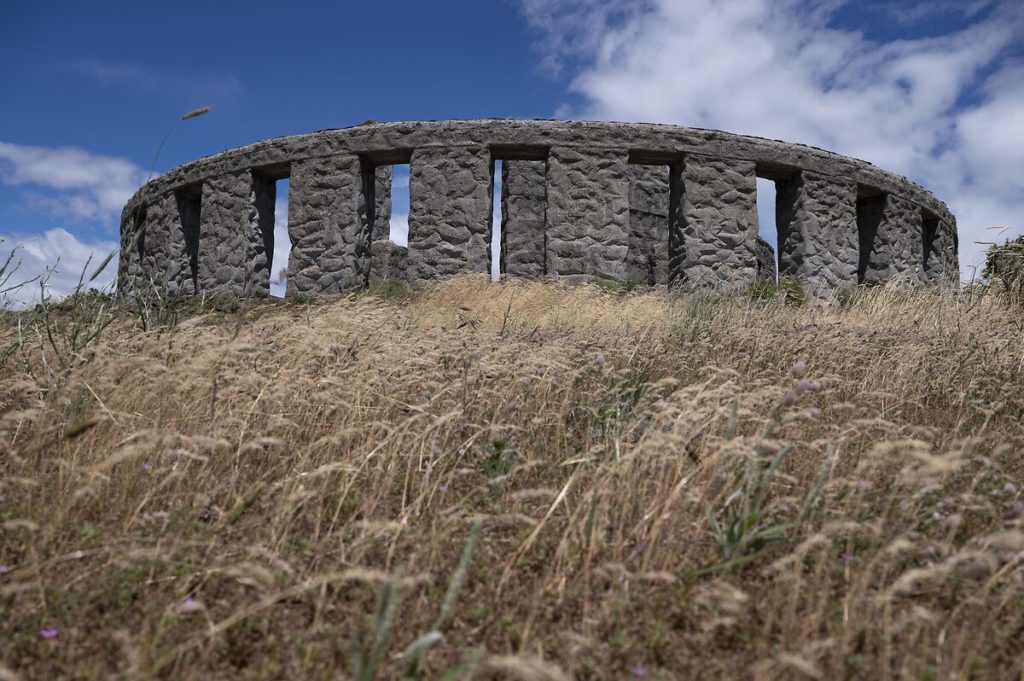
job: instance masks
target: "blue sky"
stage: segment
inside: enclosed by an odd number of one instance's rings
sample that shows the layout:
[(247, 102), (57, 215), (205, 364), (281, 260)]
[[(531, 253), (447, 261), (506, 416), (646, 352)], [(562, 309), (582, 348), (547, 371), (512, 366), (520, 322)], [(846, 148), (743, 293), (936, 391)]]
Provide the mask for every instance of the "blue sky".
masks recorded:
[(972, 243), (1020, 234), (1024, 220), (1024, 9), (1004, 0), (907, 2), (767, 0), (497, 0), (469, 2), (206, 2), (92, 2), (6, 3), (0, 23), (0, 232), (6, 248), (21, 242), (22, 274), (33, 274), (60, 255), (62, 271), (50, 278), (56, 293), (68, 289), (88, 254), (114, 247), (120, 205), (148, 175), (159, 141), (182, 113), (200, 106), (213, 106), (211, 114), (176, 125), (155, 166), (156, 173), (200, 156), (270, 137), (381, 120), (493, 117), (637, 120), (709, 127), (812, 144), (869, 160), (915, 179), (949, 202), (961, 221), (962, 264), (967, 271), (985, 248)]

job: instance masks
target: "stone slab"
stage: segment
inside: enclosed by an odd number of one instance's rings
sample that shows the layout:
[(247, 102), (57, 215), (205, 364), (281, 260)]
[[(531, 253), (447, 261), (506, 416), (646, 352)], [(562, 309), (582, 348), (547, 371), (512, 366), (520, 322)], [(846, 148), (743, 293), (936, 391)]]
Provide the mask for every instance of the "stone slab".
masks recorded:
[(572, 148), (552, 147), (547, 166), (547, 269), (549, 274), (569, 283), (581, 283), (601, 278), (625, 282), (629, 232), (628, 150), (590, 151)]

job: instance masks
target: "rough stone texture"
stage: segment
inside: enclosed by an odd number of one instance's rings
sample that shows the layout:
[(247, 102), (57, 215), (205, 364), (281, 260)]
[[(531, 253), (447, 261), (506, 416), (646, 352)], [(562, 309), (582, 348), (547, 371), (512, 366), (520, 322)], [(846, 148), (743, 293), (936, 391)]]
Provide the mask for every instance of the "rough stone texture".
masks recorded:
[(590, 282), (596, 277), (625, 281), (629, 226), (629, 191), (627, 155), (625, 151), (610, 151), (594, 152), (572, 148), (552, 147), (547, 166), (548, 225), (547, 238), (547, 272), (568, 283)]
[(649, 165), (629, 164), (628, 168), (629, 176), (629, 248), (627, 255), (626, 270), (627, 279), (634, 282), (651, 285), (668, 283), (670, 194), (670, 168), (666, 165)]
[(755, 246), (758, 233), (755, 165), (751, 162), (688, 156), (682, 170), (682, 191), (678, 218), (675, 223), (674, 236), (681, 240), (681, 249), (674, 249), (673, 268), (682, 257), (682, 268), (672, 273), (689, 287), (724, 286), (738, 288), (748, 285), (757, 275), (757, 257)]
[(407, 285), (407, 262), (408, 248), (393, 243), (389, 240), (378, 240), (371, 243), (371, 264), (368, 284), (373, 285), (391, 281)]
[(370, 225), (370, 262), (367, 271), (367, 285), (379, 283), (391, 280), (406, 283), (406, 248), (390, 242), (391, 194), (393, 175), (393, 165), (379, 165), (374, 167), (364, 162), (362, 168), (365, 205), (372, 205), (373, 211), (367, 218)]
[(393, 175), (393, 165), (378, 165), (373, 169), (374, 179), (374, 203), (374, 211), (371, 219), (372, 221), (371, 241), (386, 240), (390, 239), (390, 220), (392, 211), (391, 198), (391, 191)]
[(776, 221), (779, 243), (779, 275), (798, 279), (808, 295), (821, 298), (833, 291), (857, 285), (858, 259), (857, 187), (853, 181), (844, 182), (812, 172), (804, 172), (776, 182)]
[[(260, 228), (251, 172), (238, 172), (211, 179), (202, 186), (198, 244), (190, 245), (191, 258), (197, 257), (196, 292), (228, 297), (267, 296), (269, 291), (269, 271), (263, 238)], [(188, 228), (189, 196), (180, 195), (179, 210), (187, 241), (195, 237)]]
[(263, 277), (262, 270), (255, 279), (261, 285), (266, 284), (267, 290), (252, 294), (264, 296), (269, 295), (269, 283), (274, 274), (271, 269), (275, 245), (275, 213), (277, 193), (277, 185), (274, 177), (254, 172), (252, 179), (252, 209), (249, 213), (252, 217), (253, 228), (262, 240), (263, 250), (263, 260), (262, 264), (266, 266), (267, 276)]
[(926, 232), (924, 249), (924, 264), (923, 279), (928, 286), (939, 289), (956, 285), (958, 281), (957, 256), (958, 247), (956, 230), (955, 226), (934, 218), (933, 229), (930, 234)]
[(909, 201), (893, 195), (884, 195), (858, 201), (858, 222), (860, 250), (859, 267), (859, 282), (870, 286), (893, 283), (905, 289), (922, 283), (922, 246), (923, 242), (921, 213), (917, 207)]
[(537, 278), (547, 274), (546, 255), (546, 161), (526, 160), (505, 160), (502, 164), (502, 176), (501, 273), (516, 277)]
[(293, 244), (288, 265), (288, 294), (339, 293), (364, 286), (368, 278), (369, 259), (368, 238), (369, 226), (360, 159), (352, 154), (300, 161), (292, 165), (289, 201), (289, 234)]
[(407, 274), (410, 285), (421, 286), (438, 278), (467, 273), (489, 271), (490, 255), (492, 172), (490, 154), (482, 147), (416, 150), (410, 165), (410, 202)]
[(178, 201), (175, 193), (171, 192), (162, 196), (147, 207), (144, 248), (139, 265), (141, 277), (171, 297), (193, 293), (195, 288), (188, 250), (179, 214)]
[(120, 226), (120, 246), (117, 291), (133, 291), (148, 283), (142, 272), (141, 261), (145, 248), (145, 236), (146, 210), (145, 206), (137, 202), (129, 202), (122, 211)]
[[(175, 168), (146, 184), (130, 200), (122, 221), (122, 252), (117, 282), (122, 293), (151, 280), (168, 295), (210, 290), (232, 295), (265, 295), (272, 236), (266, 235), (269, 190), (264, 182), (291, 174), (290, 293), (337, 293), (369, 283), (374, 262), (371, 245), (388, 230), (387, 163), (412, 161), (411, 245), (407, 256), (408, 282), (415, 287), (452, 274), (488, 271), (493, 157), (505, 160), (512, 192), (502, 192), (507, 214), (503, 250), (505, 271), (520, 276), (554, 275), (568, 282), (638, 277), (692, 286), (742, 284), (758, 273), (754, 171), (780, 181), (783, 274), (793, 273), (818, 291), (861, 282), (936, 286), (958, 283), (956, 219), (941, 201), (914, 183), (864, 162), (805, 146), (715, 131), (660, 125), (557, 121), (472, 120), (383, 123), (274, 139), (225, 152)], [(664, 180), (654, 189), (629, 180), (639, 165), (670, 166), (667, 216), (664, 220)], [(394, 277), (400, 252), (388, 249), (386, 277)], [(661, 267), (666, 222), (668, 231), (667, 274)], [(132, 246), (136, 226), (146, 235)], [(200, 226), (187, 216), (201, 214)]]
[(775, 251), (769, 243), (758, 236), (755, 243), (757, 278), (773, 282), (777, 280), (777, 268)]

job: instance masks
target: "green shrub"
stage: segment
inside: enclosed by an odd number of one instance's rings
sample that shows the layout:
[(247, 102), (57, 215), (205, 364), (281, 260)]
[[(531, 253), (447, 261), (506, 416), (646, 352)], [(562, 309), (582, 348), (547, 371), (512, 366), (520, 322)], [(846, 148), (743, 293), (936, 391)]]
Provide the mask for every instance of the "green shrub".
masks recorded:
[(405, 285), (400, 282), (391, 280), (386, 280), (379, 283), (370, 285), (366, 290), (366, 295), (370, 295), (388, 300), (404, 300), (409, 298), (411, 294), (411, 290)]
[(981, 275), (993, 286), (1007, 297), (1013, 303), (1024, 303), (1024, 234), (1015, 239), (1006, 241), (1002, 244), (994, 244), (987, 250), (985, 267)]
[(750, 299), (757, 301), (777, 301), (789, 306), (798, 307), (803, 305), (806, 301), (806, 293), (798, 280), (792, 277), (784, 276), (777, 283), (772, 281), (759, 278), (754, 280), (747, 289), (747, 294)]

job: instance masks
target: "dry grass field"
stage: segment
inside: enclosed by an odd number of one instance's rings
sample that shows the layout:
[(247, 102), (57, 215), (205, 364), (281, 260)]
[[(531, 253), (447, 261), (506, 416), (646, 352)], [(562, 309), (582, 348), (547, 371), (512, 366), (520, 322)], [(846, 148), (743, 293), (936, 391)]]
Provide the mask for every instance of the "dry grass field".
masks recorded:
[(138, 312), (99, 310), (100, 299), (2, 317), (0, 337), (0, 679), (113, 678), (378, 679), (1021, 679), (1024, 667), (1024, 314), (993, 295), (868, 292), (833, 307), (545, 284), (491, 284), (471, 276), (411, 296), (384, 290), (332, 302), (269, 302), (233, 309), (208, 305), (152, 313), (142, 331)]

